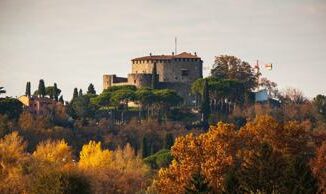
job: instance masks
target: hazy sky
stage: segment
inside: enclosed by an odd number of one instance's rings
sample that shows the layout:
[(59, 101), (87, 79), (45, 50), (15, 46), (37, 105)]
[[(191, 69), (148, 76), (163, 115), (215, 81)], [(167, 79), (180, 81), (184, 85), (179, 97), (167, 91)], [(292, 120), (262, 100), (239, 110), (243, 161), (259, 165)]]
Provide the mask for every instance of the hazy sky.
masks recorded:
[[(94, 83), (97, 91), (102, 91), (102, 75), (106, 73), (126, 76), (131, 70), (130, 58), (147, 55), (151, 52), (155, 54), (170, 54), (174, 49), (174, 37), (178, 36), (178, 51), (196, 52), (204, 60), (204, 66), (211, 66), (215, 56), (222, 54), (234, 55), (253, 64), (258, 59), (265, 63), (274, 63), (274, 70), (267, 72), (263, 72), (265, 76), (278, 83), (280, 89), (289, 86), (299, 88), (308, 96), (312, 97), (319, 93), (326, 94), (326, 1), (322, 0), (215, 0), (176, 0), (172, 1), (152, 0), (121, 0), (117, 1), (103, 0), (0, 0), (0, 86), (4, 86), (9, 96), (19, 96), (24, 94), (26, 82), (31, 80), (33, 92), (37, 87), (39, 78), (45, 79), (46, 85), (52, 85), (55, 81), (61, 89), (66, 100), (70, 100), (74, 87), (81, 87), (85, 92), (89, 83)], [(206, 69), (205, 75), (209, 75)]]

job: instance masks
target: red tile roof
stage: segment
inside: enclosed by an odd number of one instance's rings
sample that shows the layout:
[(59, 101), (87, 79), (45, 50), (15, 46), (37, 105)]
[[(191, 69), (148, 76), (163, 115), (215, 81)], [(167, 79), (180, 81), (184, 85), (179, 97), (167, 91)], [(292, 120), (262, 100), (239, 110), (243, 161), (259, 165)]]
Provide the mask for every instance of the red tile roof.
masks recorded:
[(137, 60), (167, 60), (184, 58), (191, 59), (199, 59), (201, 58), (196, 55), (194, 55), (190, 53), (184, 52), (181, 53), (176, 55), (153, 55), (141, 57), (132, 59), (132, 61)]

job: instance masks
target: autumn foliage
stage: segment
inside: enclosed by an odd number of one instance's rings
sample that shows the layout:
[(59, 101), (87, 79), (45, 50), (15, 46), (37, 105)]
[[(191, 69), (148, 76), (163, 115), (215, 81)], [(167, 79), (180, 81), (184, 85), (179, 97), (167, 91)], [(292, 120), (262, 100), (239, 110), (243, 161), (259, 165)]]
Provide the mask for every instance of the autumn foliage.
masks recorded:
[[(199, 173), (203, 175), (214, 193), (224, 192), (229, 193), (254, 193), (258, 192), (265, 193), (316, 193), (316, 183), (309, 167), (308, 162), (314, 152), (313, 142), (311, 142), (311, 132), (306, 130), (302, 123), (296, 122), (292, 122), (280, 123), (271, 117), (267, 116), (260, 116), (247, 124), (239, 130), (233, 125), (222, 123), (212, 126), (208, 132), (197, 136), (190, 134), (186, 136), (177, 138), (176, 142), (172, 148), (172, 154), (174, 159), (169, 167), (161, 169), (157, 177), (154, 181), (153, 186), (161, 193), (184, 193), (190, 180), (192, 180), (194, 175)], [(319, 172), (318, 168), (322, 168), (321, 164), (325, 164), (317, 154), (317, 158), (314, 160), (315, 168), (314, 172)], [(323, 175), (317, 174), (321, 181)], [(317, 152), (321, 156), (321, 149)]]

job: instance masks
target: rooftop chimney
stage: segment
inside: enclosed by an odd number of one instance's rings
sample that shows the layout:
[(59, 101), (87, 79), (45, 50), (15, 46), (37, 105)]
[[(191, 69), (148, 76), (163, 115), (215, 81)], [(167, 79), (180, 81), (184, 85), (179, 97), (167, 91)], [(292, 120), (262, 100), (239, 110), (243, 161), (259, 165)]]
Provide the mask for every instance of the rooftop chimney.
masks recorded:
[(151, 56), (152, 56), (152, 53), (148, 54)]
[(174, 52), (172, 52), (172, 56), (174, 56)]
[(197, 54), (198, 53), (194, 52), (194, 55), (197, 56)]

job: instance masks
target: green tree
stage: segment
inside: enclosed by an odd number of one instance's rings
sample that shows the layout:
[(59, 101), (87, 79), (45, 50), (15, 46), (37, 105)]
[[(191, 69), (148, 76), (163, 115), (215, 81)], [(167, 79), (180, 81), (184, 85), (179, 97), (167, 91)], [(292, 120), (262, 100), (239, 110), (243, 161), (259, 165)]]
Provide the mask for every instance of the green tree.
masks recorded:
[(87, 94), (94, 94), (95, 96), (96, 92), (93, 84), (91, 84), (93, 83), (89, 84)]
[(156, 99), (156, 97), (152, 90), (147, 88), (140, 88), (142, 89), (138, 89), (135, 93), (135, 98), (141, 106), (142, 109), (146, 109), (147, 111), (147, 117), (149, 117), (150, 108), (154, 109), (153, 108), (153, 106), (152, 106)]
[(18, 100), (14, 98), (7, 97), (5, 98), (0, 98), (0, 114), (6, 115), (11, 119), (17, 119), (22, 112), (23, 110), (23, 104)]
[(210, 111), (210, 103), (209, 94), (208, 81), (206, 80), (204, 81), (203, 94), (203, 98), (201, 107), (202, 121), (204, 125), (204, 126), (205, 131), (208, 127), (208, 118)]
[(90, 103), (90, 99), (86, 96), (80, 96), (76, 98), (72, 100), (72, 101), (69, 105), (69, 109), (72, 109), (68, 111), (70, 115), (71, 116), (77, 118), (82, 118), (91, 117), (93, 116), (95, 111), (95, 107)]
[(39, 82), (38, 91), (38, 95), (41, 97), (45, 97), (46, 93), (46, 91), (45, 84), (43, 79), (42, 78)]
[[(45, 89), (45, 96), (47, 96), (52, 99), (54, 99), (54, 86), (47, 86)], [(61, 89), (57, 88), (56, 91), (56, 95), (60, 96), (58, 95), (61, 93)], [(39, 91), (37, 89), (35, 92), (34, 90), (34, 95), (37, 96), (35, 95), (39, 95)]]
[(55, 82), (52, 90), (52, 94), (53, 98), (51, 99), (55, 99), (53, 100), (58, 101), (58, 97), (60, 92), (61, 92), (61, 89), (59, 93), (58, 91), (57, 85)]
[(128, 102), (134, 100), (135, 98), (135, 91), (128, 89), (120, 89), (122, 90), (117, 90), (113, 92), (111, 98), (112, 102), (116, 105), (118, 105), (122, 104), (123, 106), (128, 108)]
[(78, 89), (76, 88), (74, 88), (73, 95), (73, 99), (77, 98), (78, 96)]
[(31, 83), (29, 82), (27, 82), (26, 87), (25, 95), (29, 97), (31, 96)]
[(315, 108), (322, 120), (326, 121), (326, 96), (322, 95), (321, 96), (320, 94), (316, 96), (313, 100), (313, 104)]
[(79, 89), (78, 95), (79, 97), (83, 96), (83, 92), (82, 89)]
[(104, 90), (101, 94), (95, 97), (92, 97), (90, 100), (92, 104), (99, 107), (104, 106), (108, 106), (110, 102), (110, 97), (111, 99), (112, 92), (107, 92), (109, 91)]

